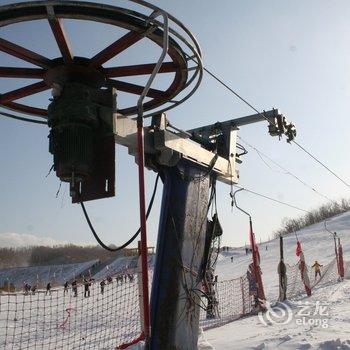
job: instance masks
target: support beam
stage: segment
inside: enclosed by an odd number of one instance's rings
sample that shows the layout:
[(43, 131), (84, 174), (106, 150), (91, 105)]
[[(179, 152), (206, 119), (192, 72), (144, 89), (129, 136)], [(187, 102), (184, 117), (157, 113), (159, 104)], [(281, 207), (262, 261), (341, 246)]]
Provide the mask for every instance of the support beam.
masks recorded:
[(141, 34), (133, 31), (131, 31), (126, 34), (103, 50), (96, 54), (91, 60), (93, 66), (95, 67), (102, 66), (106, 62), (125, 50), (142, 39), (143, 37)]
[(277, 109), (273, 109), (268, 111), (264, 111), (260, 114), (255, 114), (243, 117), (221, 122), (217, 122), (213, 124), (189, 130), (190, 133), (199, 134), (203, 132), (208, 133), (212, 132), (219, 127), (218, 126), (219, 124), (221, 128), (225, 128), (232, 127), (237, 128), (241, 126), (247, 125), (267, 120), (261, 116), (262, 113), (270, 122), (274, 123), (275, 118), (280, 115), (280, 111)]
[(152, 335), (150, 345), (150, 350), (197, 349), (200, 306), (200, 295), (195, 291), (201, 288), (201, 270), (204, 257), (207, 221), (207, 213), (210, 179), (206, 169), (186, 160), (181, 160), (177, 166), (163, 168), (161, 172), (164, 183), (162, 206), (159, 226), (156, 263), (152, 288), (151, 307), (151, 323)]
[(13, 43), (2, 38), (0, 38), (0, 51), (4, 52), (8, 54), (38, 66), (46, 69), (50, 68), (52, 64), (51, 60), (41, 55), (20, 46)]
[[(238, 183), (238, 174), (236, 170), (236, 130), (229, 131), (230, 146), (227, 150), (228, 154), (224, 157), (206, 149), (199, 143), (184, 137), (182, 133), (175, 133), (166, 128), (166, 120), (163, 118), (159, 126), (144, 128), (145, 138), (145, 154), (149, 154), (156, 155), (158, 162), (163, 165), (172, 165), (172, 159), (181, 157), (188, 160), (194, 164), (203, 166), (212, 173), (217, 174), (217, 180), (229, 184), (234, 184)], [(129, 154), (136, 155), (136, 121), (120, 115), (114, 115), (114, 131), (116, 143), (128, 147)]]
[(0, 95), (0, 104), (5, 104), (9, 102), (35, 94), (44, 91), (48, 90), (50, 87), (46, 85), (45, 81), (40, 81), (40, 82), (29, 85)]
[(51, 27), (54, 36), (56, 40), (58, 46), (63, 58), (65, 64), (70, 64), (74, 61), (73, 60), (74, 55), (73, 55), (70, 42), (64, 28), (62, 20), (54, 16), (53, 7), (48, 7), (52, 9), (49, 13), (49, 23)]

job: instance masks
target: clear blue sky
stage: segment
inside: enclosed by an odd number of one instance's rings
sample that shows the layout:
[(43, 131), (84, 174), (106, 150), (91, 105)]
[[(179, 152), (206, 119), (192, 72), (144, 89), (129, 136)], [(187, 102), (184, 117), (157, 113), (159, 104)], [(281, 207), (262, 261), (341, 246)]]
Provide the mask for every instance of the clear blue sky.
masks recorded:
[[(350, 128), (348, 122), (350, 110), (350, 25), (348, 18), (350, 1), (253, 1), (165, 0), (158, 4), (184, 22), (196, 36), (203, 50), (204, 64), (260, 109), (279, 108), (297, 125), (299, 141), (346, 179), (350, 179), (348, 155)], [(52, 162), (48, 149), (47, 128), (0, 118), (0, 194), (0, 233), (32, 234), (45, 237), (49, 236), (59, 241), (95, 243), (83, 218), (79, 205), (71, 205), (66, 185), (62, 187), (59, 197), (54, 198), (60, 182), (53, 174), (45, 178)], [(108, 243), (122, 244), (139, 226), (137, 180), (137, 169), (132, 159), (120, 145), (117, 149), (117, 197), (86, 204), (91, 217), (102, 237)], [(350, 190), (295, 147), (268, 135), (266, 122), (242, 128), (240, 135), (332, 199), (350, 196)], [(197, 93), (186, 103), (168, 113), (169, 119), (181, 128), (186, 129), (218, 121), (251, 114), (249, 109), (205, 74), (203, 82)], [(239, 167), (241, 174), (240, 185), (307, 209), (313, 208), (324, 202), (322, 198), (290, 177), (271, 170), (262, 162), (257, 154), (251, 151)], [(298, 211), (275, 204), (247, 193), (241, 193), (240, 205), (252, 213), (257, 238), (267, 239), (278, 228), (283, 217), (301, 215)], [(76, 53), (90, 55), (106, 46), (124, 33), (103, 25), (88, 26), (67, 21), (66, 26)], [(0, 36), (52, 57), (58, 56), (58, 51), (45, 22), (34, 24), (16, 25), (0, 29)], [(228, 186), (219, 183), (218, 190), (219, 215), (224, 229), (223, 244), (241, 245), (248, 241), (248, 220), (237, 211), (231, 212)], [(160, 53), (148, 45), (138, 45), (119, 59), (118, 64), (151, 62)], [(148, 225), (150, 246), (156, 242), (160, 191)], [(0, 66), (31, 66), (4, 54), (0, 54)], [(0, 79), (0, 94), (24, 83)], [(37, 105), (47, 105), (49, 94), (43, 93), (34, 98)], [(147, 191), (150, 195), (155, 175), (149, 172), (147, 176)], [(120, 106), (136, 97), (121, 95), (119, 99)], [(105, 1), (111, 4), (126, 3), (117, 1)], [(1, 5), (13, 2), (0, 0)]]

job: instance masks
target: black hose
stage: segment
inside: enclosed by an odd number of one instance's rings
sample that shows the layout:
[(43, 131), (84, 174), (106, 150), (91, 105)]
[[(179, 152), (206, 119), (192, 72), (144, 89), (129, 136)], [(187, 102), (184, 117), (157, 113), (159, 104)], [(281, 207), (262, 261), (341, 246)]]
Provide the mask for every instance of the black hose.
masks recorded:
[[(118, 251), (123, 249), (133, 242), (137, 237), (141, 231), (140, 227), (133, 236), (126, 242), (122, 245), (116, 248), (112, 248), (104, 244), (99, 237), (94, 228), (91, 222), (86, 210), (83, 202), (80, 202), (83, 212), (90, 229), (94, 236), (97, 241), (101, 247), (109, 251), (114, 252)], [(153, 191), (147, 210), (146, 215), (146, 219), (148, 219), (152, 209), (157, 189), (159, 179), (159, 175), (157, 175)]]

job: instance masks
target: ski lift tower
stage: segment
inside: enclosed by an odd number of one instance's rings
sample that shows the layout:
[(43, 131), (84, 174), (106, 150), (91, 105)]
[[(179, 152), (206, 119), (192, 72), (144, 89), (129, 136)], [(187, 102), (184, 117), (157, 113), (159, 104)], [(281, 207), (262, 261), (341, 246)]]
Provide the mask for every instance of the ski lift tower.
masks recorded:
[[(164, 184), (159, 226), (156, 261), (152, 287), (150, 313), (148, 309), (148, 292), (144, 297), (144, 329), (150, 349), (197, 349), (200, 296), (195, 291), (201, 287), (207, 240), (207, 212), (210, 188), (217, 180), (229, 185), (238, 183), (237, 164), (241, 162), (236, 150), (236, 137), (239, 127), (268, 119), (270, 134), (274, 136), (285, 134), (294, 128), (277, 109), (254, 115), (183, 131), (170, 123), (165, 113), (188, 99), (197, 89), (202, 79), (203, 71), (201, 50), (194, 36), (179, 20), (157, 7), (141, 0), (129, 0), (130, 7), (118, 7), (89, 2), (56, 0), (23, 2), (0, 7), (0, 27), (11, 26), (24, 22), (43, 20), (48, 22), (60, 52), (60, 57), (51, 59), (0, 37), (0, 51), (36, 66), (36, 68), (0, 67), (0, 77), (23, 79), (23, 87), (0, 94), (0, 106), (15, 112), (33, 116), (48, 124), (49, 150), (53, 157), (55, 173), (60, 180), (69, 183), (73, 203), (115, 196), (115, 143), (125, 146), (138, 163), (139, 175), (141, 230), (144, 287), (147, 292), (147, 249), (144, 200), (144, 167), (159, 173)], [(66, 19), (104, 23), (127, 30), (126, 34), (92, 57), (75, 57), (63, 24)], [(135, 65), (106, 67), (106, 63), (142, 40), (150, 40), (159, 53), (158, 62), (145, 62)], [(51, 88), (53, 97), (46, 107), (24, 104), (20, 100)], [(151, 86), (155, 76), (172, 72), (172, 79), (162, 91)], [(118, 91), (135, 95), (135, 103), (123, 108), (119, 108)], [(127, 80), (136, 76), (148, 77), (144, 85), (139, 85)], [(25, 84), (25, 79), (38, 79), (34, 84)]]

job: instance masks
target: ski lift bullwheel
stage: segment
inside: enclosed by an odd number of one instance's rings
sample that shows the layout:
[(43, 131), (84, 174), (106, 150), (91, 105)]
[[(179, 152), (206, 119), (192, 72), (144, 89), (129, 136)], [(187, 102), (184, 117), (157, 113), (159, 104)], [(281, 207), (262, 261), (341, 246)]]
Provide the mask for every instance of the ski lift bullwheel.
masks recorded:
[[(145, 63), (127, 66), (104, 67), (105, 63), (128, 49), (137, 42), (148, 39), (161, 47), (164, 33), (164, 25), (158, 21), (150, 19), (150, 14), (158, 8), (143, 1), (130, 0), (134, 6), (138, 4), (144, 9), (144, 13), (129, 9), (93, 3), (73, 1), (39, 1), (19, 3), (0, 7), (0, 27), (37, 20), (47, 20), (50, 26), (62, 57), (50, 59), (17, 44), (0, 37), (0, 51), (37, 66), (36, 68), (7, 67), (0, 67), (0, 78), (33, 79), (39, 79), (38, 82), (4, 93), (0, 95), (0, 106), (19, 112), (47, 118), (47, 109), (19, 103), (18, 100), (50, 89), (58, 84), (71, 80), (87, 82), (97, 88), (114, 87), (118, 91), (139, 95), (143, 92), (144, 86), (125, 81), (129, 77), (150, 75), (157, 63)], [(201, 57), (200, 49), (194, 37), (179, 21), (168, 15), (176, 29), (169, 27), (169, 43), (168, 56), (170, 60), (162, 64), (159, 73), (174, 73), (174, 78), (167, 88), (162, 91), (154, 88), (150, 89), (147, 96), (149, 100), (144, 103), (143, 109), (151, 116), (153, 111), (159, 113), (176, 106), (192, 95), (199, 85), (202, 75)], [(91, 57), (75, 57), (67, 35), (64, 29), (64, 23), (65, 19), (92, 21), (116, 26), (129, 31), (110, 45)], [(119, 110), (122, 115), (132, 115), (136, 113), (137, 108), (136, 104)]]

